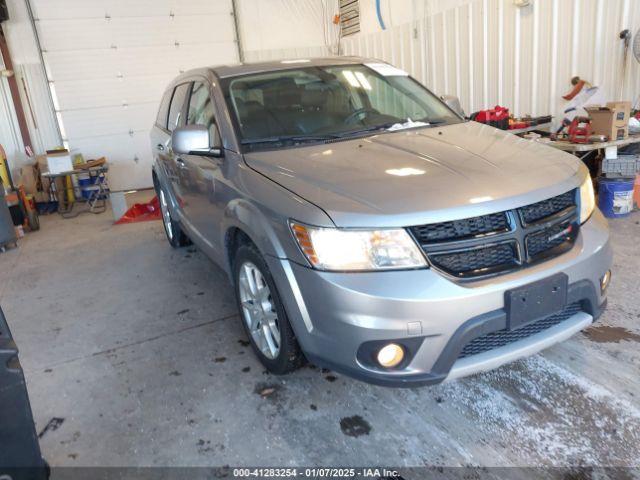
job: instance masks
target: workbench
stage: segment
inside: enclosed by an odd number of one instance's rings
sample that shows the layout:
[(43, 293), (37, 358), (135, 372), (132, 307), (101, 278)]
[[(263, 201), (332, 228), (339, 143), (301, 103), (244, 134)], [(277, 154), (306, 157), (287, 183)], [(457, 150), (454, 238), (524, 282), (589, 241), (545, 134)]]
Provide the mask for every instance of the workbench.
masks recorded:
[(614, 153), (617, 158), (618, 148), (637, 143), (640, 143), (640, 134), (633, 134), (624, 139), (604, 142), (586, 143), (573, 143), (566, 141), (556, 141), (545, 139), (538, 139), (537, 141), (544, 144), (575, 155), (583, 161), (588, 166), (593, 178), (601, 174), (601, 166), (597, 155), (591, 159), (589, 157), (597, 152), (611, 148), (615, 149)]
[[(96, 214), (106, 211), (106, 201), (109, 191), (107, 179), (108, 165), (103, 164), (99, 166), (56, 173), (43, 173), (42, 177), (49, 179), (49, 192), (50, 198), (55, 198), (58, 202), (58, 213), (65, 218), (72, 218), (83, 212), (88, 212)], [(66, 189), (62, 192), (56, 191), (56, 179), (79, 174), (87, 174), (94, 179), (92, 185), (97, 188), (91, 190), (91, 194), (86, 201), (87, 209), (74, 212), (74, 207), (77, 202), (66, 198)]]
[(542, 141), (540, 142), (545, 144), (564, 151), (572, 153), (581, 153), (590, 152), (597, 150), (605, 149), (609, 147), (621, 147), (636, 143), (640, 143), (640, 134), (630, 135), (626, 139), (605, 142), (585, 143), (573, 143), (565, 141), (553, 141), (549, 140), (548, 142)]

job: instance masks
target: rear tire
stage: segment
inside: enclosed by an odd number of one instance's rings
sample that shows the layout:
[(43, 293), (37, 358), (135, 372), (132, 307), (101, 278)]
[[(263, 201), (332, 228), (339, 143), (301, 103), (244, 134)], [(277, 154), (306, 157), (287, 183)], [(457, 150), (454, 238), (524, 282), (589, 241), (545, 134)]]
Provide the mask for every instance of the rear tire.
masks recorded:
[(173, 219), (169, 206), (169, 197), (162, 186), (158, 186), (157, 191), (165, 233), (168, 241), (173, 248), (179, 248), (190, 244), (190, 240), (184, 232), (178, 222)]
[(256, 355), (269, 372), (276, 374), (284, 374), (293, 371), (301, 366), (305, 360), (288, 319), (285, 309), (267, 265), (262, 256), (253, 244), (242, 244), (236, 251), (233, 264), (234, 284), (237, 302), (242, 323)]

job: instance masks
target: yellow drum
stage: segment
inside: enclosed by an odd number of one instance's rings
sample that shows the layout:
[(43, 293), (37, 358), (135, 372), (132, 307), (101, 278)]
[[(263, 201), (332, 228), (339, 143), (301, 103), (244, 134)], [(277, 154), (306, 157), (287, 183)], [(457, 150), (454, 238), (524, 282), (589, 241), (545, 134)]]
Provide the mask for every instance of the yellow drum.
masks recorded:
[(7, 187), (10, 185), (9, 178), (8, 168), (6, 160), (6, 154), (1, 144), (0, 147), (0, 178), (2, 182), (3, 186)]

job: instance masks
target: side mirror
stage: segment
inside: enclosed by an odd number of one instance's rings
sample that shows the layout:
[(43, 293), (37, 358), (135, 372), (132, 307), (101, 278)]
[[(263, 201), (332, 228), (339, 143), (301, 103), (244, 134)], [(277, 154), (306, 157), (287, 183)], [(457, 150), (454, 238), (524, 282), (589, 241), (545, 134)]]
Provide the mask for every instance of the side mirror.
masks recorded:
[(223, 156), (223, 151), (221, 147), (212, 148), (209, 130), (204, 125), (187, 125), (175, 129), (172, 133), (172, 147), (175, 152), (179, 154), (190, 154), (217, 157)]
[(451, 109), (459, 115), (464, 118), (466, 118), (465, 112), (462, 108), (458, 97), (451, 95), (444, 95), (440, 97), (444, 103)]

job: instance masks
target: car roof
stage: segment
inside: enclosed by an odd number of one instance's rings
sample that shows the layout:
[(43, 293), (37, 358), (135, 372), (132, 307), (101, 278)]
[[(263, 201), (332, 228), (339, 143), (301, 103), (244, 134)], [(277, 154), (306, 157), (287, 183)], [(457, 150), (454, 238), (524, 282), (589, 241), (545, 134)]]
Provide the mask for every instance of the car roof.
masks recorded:
[(228, 65), (212, 66), (208, 68), (220, 78), (223, 78), (250, 74), (276, 71), (317, 66), (323, 66), (346, 65), (359, 64), (367, 62), (380, 62), (380, 60), (353, 56), (333, 56), (329, 57), (294, 59), (274, 60), (265, 62), (249, 63), (244, 63), (233, 65)]

